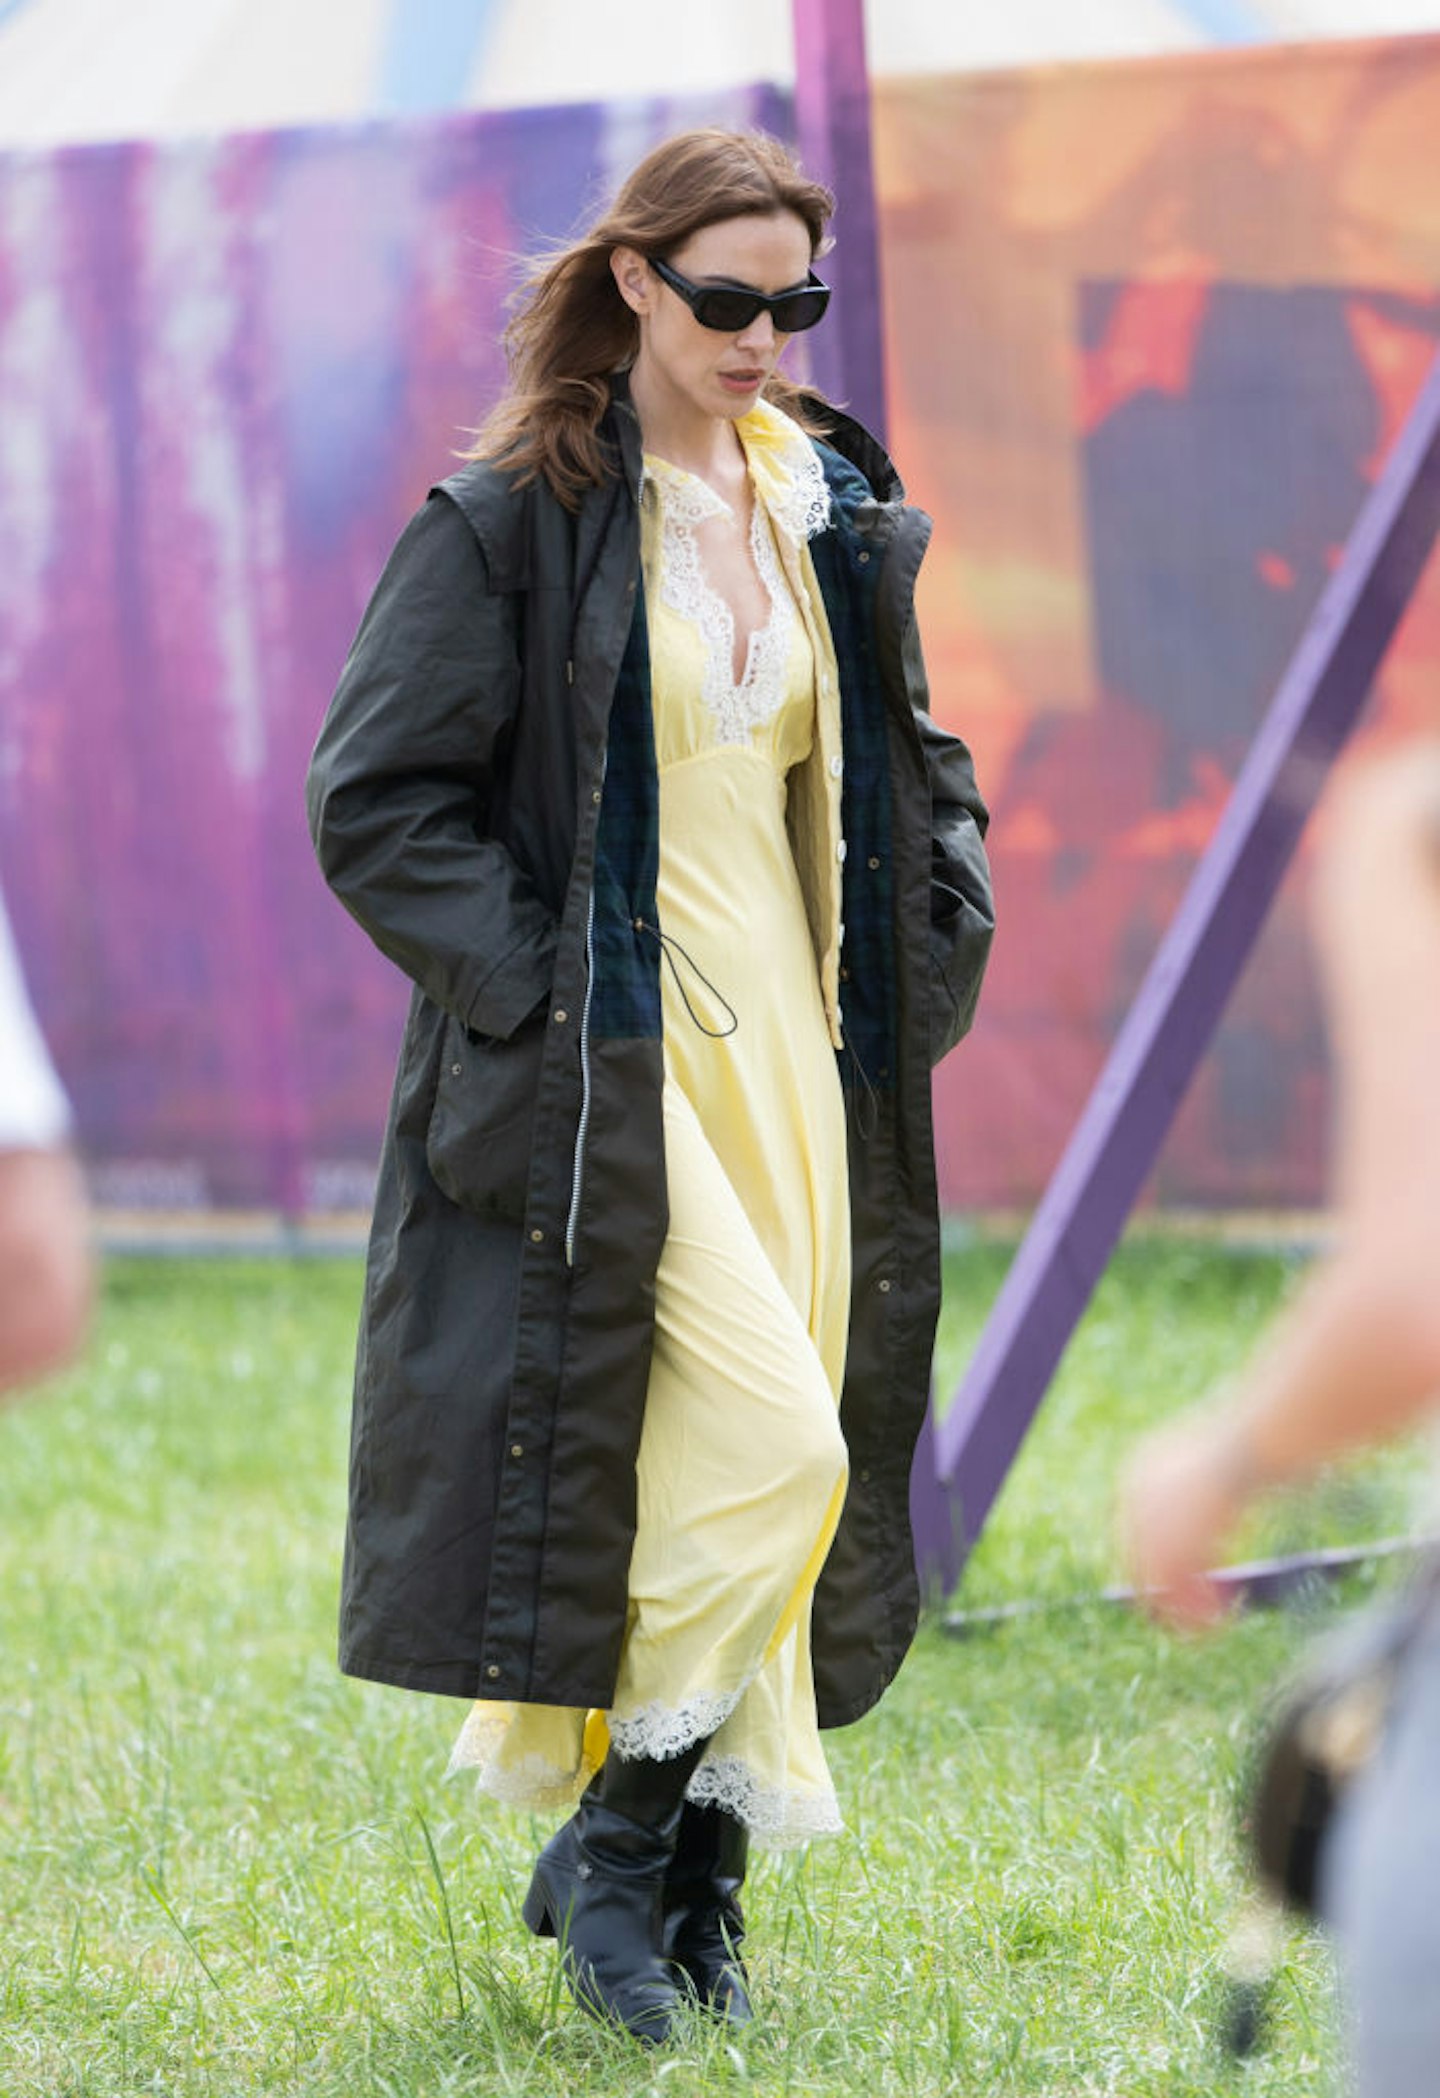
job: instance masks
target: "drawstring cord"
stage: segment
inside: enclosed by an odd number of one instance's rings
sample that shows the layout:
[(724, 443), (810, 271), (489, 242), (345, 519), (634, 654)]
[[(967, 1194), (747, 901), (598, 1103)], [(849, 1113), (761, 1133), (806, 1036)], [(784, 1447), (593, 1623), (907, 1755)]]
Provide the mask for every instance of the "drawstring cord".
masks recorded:
[[(668, 962), (674, 982), (687, 1013), (698, 1030), (711, 1039), (720, 1040), (734, 1034), (738, 1028), (738, 1015), (725, 997), (704, 973), (678, 940), (639, 917), (633, 920), (634, 930), (651, 934), (659, 941), (662, 961)], [(695, 1010), (680, 974), (672, 949), (681, 956), (698, 980), (729, 1016), (729, 1025), (715, 1030), (706, 1026)]]
[[(718, 1040), (727, 1038), (738, 1030), (738, 1014), (679, 941), (642, 917), (632, 920), (635, 931), (651, 934), (660, 944), (662, 961), (668, 964), (677, 990), (687, 1013), (696, 1028), (710, 1039)], [(868, 1142), (875, 1134), (879, 1121), (879, 1098), (853, 1045), (847, 1038), (844, 1045), (859, 1084), (860, 1094), (856, 1107), (856, 1132), (861, 1141)], [(677, 953), (709, 994), (729, 1017), (729, 1025), (716, 1029), (708, 1027), (695, 1010), (675, 959)]]
[(852, 1044), (847, 1037), (845, 1047), (863, 1092), (856, 1105), (856, 1131), (861, 1141), (868, 1142), (875, 1133), (879, 1123), (879, 1105), (878, 1096)]

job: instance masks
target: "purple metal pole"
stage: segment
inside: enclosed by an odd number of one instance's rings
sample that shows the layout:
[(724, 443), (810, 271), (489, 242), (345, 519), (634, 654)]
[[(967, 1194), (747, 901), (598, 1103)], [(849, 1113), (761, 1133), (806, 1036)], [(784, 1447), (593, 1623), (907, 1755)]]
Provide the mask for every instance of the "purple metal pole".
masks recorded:
[(964, 1558), (957, 1520), (957, 1506), (938, 1473), (935, 1395), (932, 1381), (930, 1401), (913, 1456), (909, 1486), (909, 1513), (922, 1596), (928, 1602), (941, 1602), (955, 1588)]
[(821, 267), (835, 294), (830, 318), (806, 343), (812, 378), (820, 389), (847, 408), (883, 442), (885, 435), (885, 388), (877, 220), (872, 161), (869, 82), (866, 60), (863, 0), (792, 0), (796, 66), (795, 118), (798, 148), (807, 172), (829, 186), (837, 196), (836, 245)]
[[(1424, 1562), (1440, 1540), (1399, 1537), (1348, 1547), (1323, 1547), (1307, 1552), (1213, 1569), (1208, 1576), (1224, 1595), (1243, 1608), (1271, 1608), (1293, 1604), (1314, 1593), (1320, 1585), (1366, 1564), (1390, 1560)], [(945, 1619), (946, 1630), (961, 1636), (1041, 1615), (1108, 1604), (1134, 1604), (1143, 1592), (1130, 1585), (1117, 1583), (1092, 1594), (1046, 1600), (1021, 1599), (999, 1605), (949, 1613)]]
[(916, 1544), (922, 1570), (941, 1566), (958, 1541), (973, 1545), (1043, 1393), (1106, 1262), (1267, 913), (1307, 818), (1349, 731), (1440, 530), (1440, 364), (1437, 358), (1275, 694), (1219, 824), (1153, 962), (1000, 1292), (969, 1369), (935, 1435), (938, 1476), (954, 1502), (950, 1525), (929, 1516)]

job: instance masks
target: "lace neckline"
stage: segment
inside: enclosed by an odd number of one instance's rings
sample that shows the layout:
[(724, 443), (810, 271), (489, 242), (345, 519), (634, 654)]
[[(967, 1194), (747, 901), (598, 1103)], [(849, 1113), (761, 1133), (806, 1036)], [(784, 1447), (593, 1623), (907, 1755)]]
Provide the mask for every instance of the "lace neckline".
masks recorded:
[(768, 616), (750, 632), (740, 679), (734, 676), (735, 618), (728, 600), (710, 583), (703, 561), (695, 527), (712, 518), (734, 515), (731, 506), (700, 478), (657, 458), (653, 477), (660, 518), (659, 596), (662, 602), (698, 630), (703, 648), (702, 700), (712, 720), (718, 743), (743, 747), (778, 714), (787, 696), (787, 669), (796, 615), (758, 489), (751, 504), (749, 551), (769, 603)]
[(768, 618), (751, 632), (739, 680), (734, 676), (735, 621), (731, 606), (706, 575), (696, 529), (708, 521), (734, 515), (734, 507), (704, 478), (656, 454), (645, 454), (643, 490), (657, 507), (660, 527), (659, 600), (698, 629), (705, 653), (701, 696), (721, 744), (744, 746), (778, 715), (788, 695), (790, 658), (798, 616), (777, 542), (795, 552), (830, 523), (830, 493), (814, 447), (795, 422), (763, 401), (735, 425), (744, 450), (752, 498), (748, 549), (770, 605)]
[[(802, 546), (830, 525), (830, 491), (814, 447), (794, 420), (763, 399), (734, 425), (743, 447), (752, 492), (767, 512), (771, 525), (794, 547)], [(733, 513), (733, 507), (705, 478), (657, 454), (644, 453), (642, 478), (654, 481), (689, 522)]]
[(673, 514), (692, 525), (716, 517), (734, 515), (733, 506), (703, 477), (661, 456), (646, 452), (643, 458), (644, 481), (653, 483), (662, 495), (667, 516)]

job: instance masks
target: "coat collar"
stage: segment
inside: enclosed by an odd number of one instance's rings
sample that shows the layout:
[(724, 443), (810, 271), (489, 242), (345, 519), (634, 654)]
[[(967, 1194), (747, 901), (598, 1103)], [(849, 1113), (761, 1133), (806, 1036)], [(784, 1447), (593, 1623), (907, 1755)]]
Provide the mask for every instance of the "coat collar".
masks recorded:
[(867, 492), (877, 500), (889, 503), (903, 503), (906, 494), (899, 475), (885, 448), (863, 425), (819, 395), (806, 394), (803, 403), (811, 418), (822, 426), (824, 434), (819, 442), (838, 454), (857, 470), (867, 484)]
[(628, 368), (610, 374), (610, 407), (607, 417), (607, 433), (618, 455), (621, 478), (628, 484), (633, 498), (638, 502), (643, 463), (643, 444), (638, 416), (632, 401)]

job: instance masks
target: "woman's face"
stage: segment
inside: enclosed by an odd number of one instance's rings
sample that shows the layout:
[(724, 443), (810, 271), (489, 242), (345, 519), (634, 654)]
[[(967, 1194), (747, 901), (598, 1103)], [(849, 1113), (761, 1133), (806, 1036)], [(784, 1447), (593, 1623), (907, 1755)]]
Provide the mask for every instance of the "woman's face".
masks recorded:
[[(634, 249), (616, 248), (611, 265), (622, 294), (640, 319), (640, 346), (634, 370), (637, 399), (646, 398), (669, 419), (736, 418), (751, 410), (790, 337), (776, 331), (770, 312), (763, 310), (742, 330), (733, 334), (701, 326), (680, 294), (665, 283)], [(696, 285), (741, 286), (772, 294), (805, 284), (812, 263), (810, 237), (804, 222), (791, 212), (728, 218), (705, 227), (659, 258)]]

